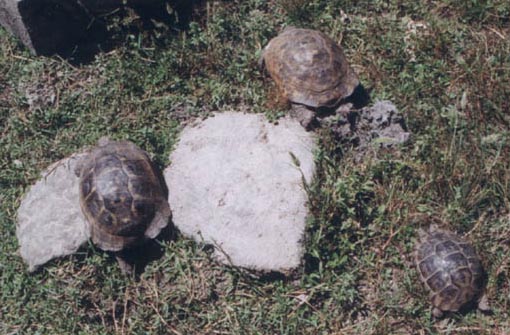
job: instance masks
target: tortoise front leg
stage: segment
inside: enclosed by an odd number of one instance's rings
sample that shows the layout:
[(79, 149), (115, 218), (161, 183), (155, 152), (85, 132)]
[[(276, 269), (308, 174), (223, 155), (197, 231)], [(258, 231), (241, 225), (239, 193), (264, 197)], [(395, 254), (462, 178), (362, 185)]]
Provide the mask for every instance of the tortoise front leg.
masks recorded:
[(291, 106), (290, 116), (299, 121), (302, 126), (308, 131), (312, 130), (313, 128), (317, 126), (317, 121), (315, 116), (315, 112), (309, 108), (303, 105), (293, 103)]
[(441, 318), (443, 315), (444, 314), (443, 311), (436, 307), (434, 307), (432, 311), (432, 315), (436, 318)]

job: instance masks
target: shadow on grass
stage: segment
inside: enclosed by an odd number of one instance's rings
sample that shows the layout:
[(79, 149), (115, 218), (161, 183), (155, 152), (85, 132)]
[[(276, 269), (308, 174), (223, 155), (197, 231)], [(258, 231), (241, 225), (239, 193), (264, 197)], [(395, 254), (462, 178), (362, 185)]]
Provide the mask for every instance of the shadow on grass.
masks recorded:
[[(167, 242), (175, 240), (177, 235), (177, 231), (173, 223), (169, 221), (169, 225), (163, 229), (156, 239), (150, 240), (139, 246), (122, 251), (120, 254), (134, 269), (134, 273), (136, 280), (145, 270), (145, 269), (151, 262), (159, 260), (164, 255), (165, 251), (164, 247), (161, 242)], [(112, 256), (112, 260), (116, 259)]]
[[(192, 16), (195, 1), (183, 1), (176, 4), (172, 5), (173, 13), (168, 11), (166, 1), (160, 2), (113, 9), (110, 13), (98, 14), (87, 13), (90, 17), (90, 21), (87, 28), (78, 34), (70, 32), (68, 41), (62, 43), (57, 48), (55, 54), (67, 60), (73, 65), (80, 65), (90, 63), (98, 53), (111, 51), (123, 43), (125, 38), (126, 34), (153, 33), (157, 28), (164, 27), (169, 35), (170, 34), (187, 29)], [(113, 17), (123, 18), (128, 16), (128, 10), (132, 10), (137, 17), (136, 21), (126, 27), (122, 27), (121, 33), (110, 27), (112, 23)], [(53, 25), (52, 30), (57, 30), (66, 29), (66, 27), (57, 23)], [(49, 51), (41, 53), (48, 55), (53, 53)], [(64, 12), (58, 14), (64, 16)]]

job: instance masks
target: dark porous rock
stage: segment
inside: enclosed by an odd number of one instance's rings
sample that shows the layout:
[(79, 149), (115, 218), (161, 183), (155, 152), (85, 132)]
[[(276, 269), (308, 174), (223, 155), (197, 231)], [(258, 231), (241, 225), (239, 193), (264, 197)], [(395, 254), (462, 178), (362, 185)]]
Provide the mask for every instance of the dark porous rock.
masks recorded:
[(407, 129), (404, 118), (393, 103), (389, 101), (377, 101), (374, 105), (357, 110), (344, 105), (337, 110), (335, 115), (322, 119), (320, 124), (324, 127), (330, 127), (342, 143), (355, 147), (356, 151), (363, 153), (370, 148), (389, 148), (398, 145), (405, 144), (410, 138), (410, 134)]

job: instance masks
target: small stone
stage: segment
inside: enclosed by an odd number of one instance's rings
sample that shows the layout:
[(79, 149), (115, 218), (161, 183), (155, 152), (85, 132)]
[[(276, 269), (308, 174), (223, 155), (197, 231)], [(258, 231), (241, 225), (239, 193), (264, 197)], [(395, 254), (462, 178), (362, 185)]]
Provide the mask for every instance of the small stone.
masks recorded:
[(164, 172), (169, 191), (169, 201), (173, 211), (173, 223), (184, 234), (198, 241), (213, 245), (216, 257), (223, 263), (255, 270), (285, 272), (299, 266), (303, 251), (302, 242), (307, 214), (307, 195), (302, 181), (311, 182), (315, 169), (313, 151), (316, 146), (313, 134), (305, 131), (295, 119), (281, 118), (276, 126), (268, 122), (263, 115), (228, 112), (219, 114), (184, 129), (177, 147), (170, 157), (171, 164)]
[(20, 252), (23, 259), (28, 265), (28, 270), (32, 272), (45, 263), (55, 258), (69, 255), (77, 251), (79, 247), (86, 243), (90, 236), (89, 227), (81, 211), (79, 203), (79, 178), (75, 175), (74, 170), (77, 162), (84, 154), (80, 153), (61, 160), (52, 165), (42, 173), (42, 178), (33, 185), (24, 197), (18, 210), (16, 232), (20, 247)]

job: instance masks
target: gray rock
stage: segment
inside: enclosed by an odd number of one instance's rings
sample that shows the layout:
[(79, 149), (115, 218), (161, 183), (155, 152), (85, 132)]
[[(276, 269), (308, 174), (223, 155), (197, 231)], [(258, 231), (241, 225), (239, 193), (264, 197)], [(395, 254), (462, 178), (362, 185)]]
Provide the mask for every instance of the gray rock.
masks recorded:
[(80, 209), (78, 187), (79, 180), (74, 173), (75, 163), (85, 154), (75, 154), (52, 165), (42, 173), (42, 178), (33, 185), (21, 201), (17, 216), (16, 234), (19, 242), (21, 256), (28, 265), (28, 270), (33, 271), (43, 264), (52, 259), (72, 254), (89, 239), (89, 227)]
[(313, 151), (316, 145), (313, 134), (305, 131), (296, 120), (280, 119), (277, 125), (271, 124), (261, 115), (234, 113), (230, 112), (218, 114), (183, 130), (178, 146), (170, 156), (171, 164), (164, 172), (169, 191), (169, 201), (173, 210), (173, 222), (182, 233), (199, 241), (215, 246), (215, 254), (222, 263), (263, 271), (278, 271), (285, 272), (299, 266), (303, 251), (301, 242), (305, 227), (307, 195), (304, 189), (303, 180), (310, 182), (315, 170)]

